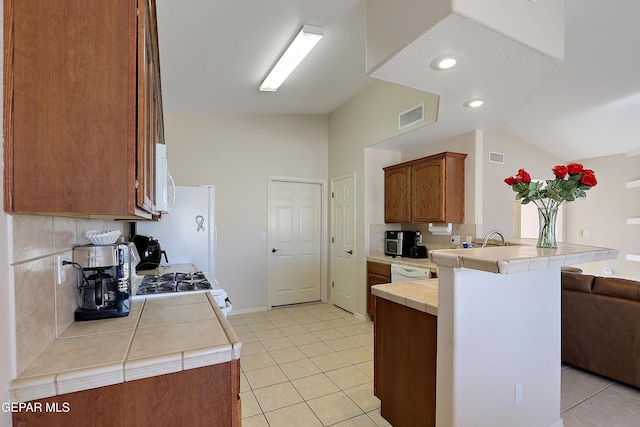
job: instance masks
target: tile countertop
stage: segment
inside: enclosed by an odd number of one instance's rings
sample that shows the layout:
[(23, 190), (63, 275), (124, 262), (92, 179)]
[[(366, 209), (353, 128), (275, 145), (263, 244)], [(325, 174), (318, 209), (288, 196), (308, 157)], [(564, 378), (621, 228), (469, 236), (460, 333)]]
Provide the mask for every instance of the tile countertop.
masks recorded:
[[(582, 263), (617, 258), (619, 250), (571, 244), (559, 243), (557, 249), (536, 248), (536, 239), (509, 239), (509, 246), (492, 246), (484, 248), (436, 250), (429, 253), (435, 264), (427, 259), (393, 258), (385, 255), (370, 255), (367, 260), (391, 264), (398, 264), (435, 270), (436, 265), (458, 268), (462, 267), (494, 273), (507, 274), (533, 270), (559, 267)], [(437, 316), (438, 312), (438, 279), (425, 280), (377, 285), (371, 287), (373, 295)]]
[(370, 261), (377, 262), (385, 264), (397, 264), (417, 268), (429, 269), (433, 272), (437, 272), (437, 265), (428, 258), (418, 258), (394, 257), (383, 254), (371, 254), (367, 256), (367, 260)]
[(558, 242), (558, 249), (536, 248), (536, 239), (518, 239), (513, 241), (509, 239), (508, 246), (491, 246), (483, 248), (440, 250), (435, 250), (430, 253), (431, 258), (439, 267), (466, 268), (494, 273), (505, 274), (515, 273), (533, 270), (552, 268), (617, 258), (619, 251), (615, 249), (580, 245)]
[(232, 328), (212, 297), (209, 293), (198, 293), (132, 301), (131, 313), (125, 317), (72, 323), (44, 353), (10, 385), (11, 401), (21, 402), (74, 392), (231, 361), (240, 358), (241, 344)]
[(430, 279), (426, 280), (388, 284), (375, 285), (371, 287), (373, 295), (399, 304), (420, 311), (436, 316), (438, 315), (438, 279)]

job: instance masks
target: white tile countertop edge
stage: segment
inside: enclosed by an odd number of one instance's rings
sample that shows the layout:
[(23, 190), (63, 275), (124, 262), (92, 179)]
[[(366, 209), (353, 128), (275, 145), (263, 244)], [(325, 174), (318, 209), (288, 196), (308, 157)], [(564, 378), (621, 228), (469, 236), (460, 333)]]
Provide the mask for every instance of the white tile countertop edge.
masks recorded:
[(428, 258), (414, 258), (394, 257), (386, 255), (382, 253), (376, 253), (367, 255), (367, 260), (370, 261), (377, 262), (385, 264), (396, 264), (405, 266), (410, 267), (418, 268), (429, 269), (433, 272), (437, 272), (437, 265)]
[[(240, 356), (242, 345), (233, 329), (211, 295), (207, 294), (213, 310), (227, 339), (227, 343), (198, 349), (187, 349), (183, 351), (137, 359), (130, 359), (126, 357), (120, 362), (111, 363), (76, 369), (18, 378), (12, 381), (10, 388), (10, 397), (13, 402), (24, 402), (72, 392), (81, 391), (175, 372), (237, 360)], [(128, 357), (132, 339), (126, 353)], [(47, 357), (45, 352), (41, 357)], [(73, 359), (73, 354), (68, 356)]]
[(371, 286), (373, 295), (410, 308), (436, 316), (438, 315), (438, 279), (429, 279), (425, 280), (384, 284)]
[(501, 274), (509, 274), (527, 271), (553, 268), (602, 260), (617, 258), (619, 251), (615, 249), (604, 248), (562, 243), (558, 243), (558, 249), (539, 248), (535, 247), (535, 239), (531, 245), (524, 244), (481, 248), (441, 250), (433, 250), (430, 255), (434, 263), (441, 267), (466, 268)]

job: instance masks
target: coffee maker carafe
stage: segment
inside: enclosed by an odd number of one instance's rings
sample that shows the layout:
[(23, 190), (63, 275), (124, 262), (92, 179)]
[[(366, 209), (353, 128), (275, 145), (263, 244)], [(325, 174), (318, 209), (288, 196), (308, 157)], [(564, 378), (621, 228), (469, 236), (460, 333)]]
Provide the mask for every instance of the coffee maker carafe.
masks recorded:
[(75, 321), (92, 320), (128, 316), (130, 308), (130, 286), (131, 272), (130, 247), (125, 244), (113, 244), (109, 245), (90, 245), (78, 246), (73, 249), (73, 263), (79, 269), (78, 278), (78, 308), (75, 312)]

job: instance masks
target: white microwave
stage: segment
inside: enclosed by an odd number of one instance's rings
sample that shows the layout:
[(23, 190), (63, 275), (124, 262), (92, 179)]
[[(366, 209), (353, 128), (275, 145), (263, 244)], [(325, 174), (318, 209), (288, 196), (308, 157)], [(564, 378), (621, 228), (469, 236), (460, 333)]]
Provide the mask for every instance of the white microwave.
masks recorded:
[(156, 143), (156, 198), (155, 202), (157, 211), (161, 213), (169, 213), (175, 203), (175, 183), (168, 169), (168, 154), (166, 144)]

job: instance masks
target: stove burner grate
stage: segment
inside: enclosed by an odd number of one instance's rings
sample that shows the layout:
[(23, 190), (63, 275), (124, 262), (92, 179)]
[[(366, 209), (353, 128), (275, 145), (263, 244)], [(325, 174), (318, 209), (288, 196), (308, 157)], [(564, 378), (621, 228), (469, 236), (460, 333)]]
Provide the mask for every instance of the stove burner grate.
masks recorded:
[(164, 282), (166, 283), (148, 284), (144, 284), (146, 283), (141, 284), (138, 290), (137, 295), (143, 295), (154, 294), (176, 292), (176, 287), (172, 283)]
[(207, 290), (212, 289), (211, 284), (205, 280), (200, 281), (185, 281), (177, 283), (177, 291), (180, 292), (200, 290)]
[(161, 275), (145, 275), (137, 291), (137, 295), (145, 295), (165, 293), (176, 292), (184, 292), (206, 290), (214, 289), (209, 281), (208, 281), (203, 272), (196, 272), (194, 273), (168, 273)]

